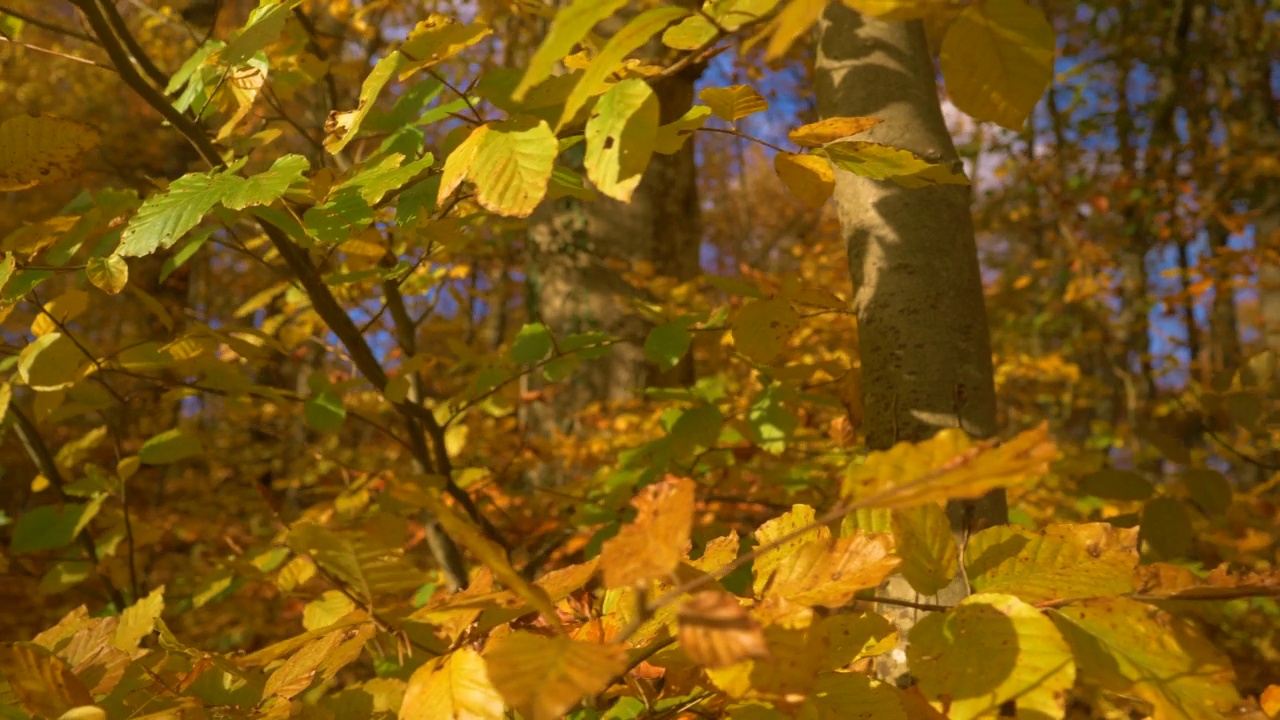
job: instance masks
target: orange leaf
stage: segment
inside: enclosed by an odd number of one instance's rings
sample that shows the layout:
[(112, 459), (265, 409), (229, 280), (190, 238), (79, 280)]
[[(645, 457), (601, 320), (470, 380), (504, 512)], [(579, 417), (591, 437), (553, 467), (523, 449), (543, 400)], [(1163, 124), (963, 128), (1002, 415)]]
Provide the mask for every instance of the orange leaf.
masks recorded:
[(724, 667), (746, 659), (768, 657), (768, 651), (760, 626), (733, 595), (722, 591), (708, 591), (696, 594), (683, 603), (678, 613), (679, 639), (682, 647), (692, 660), (702, 666), (711, 668)]
[(605, 586), (609, 588), (626, 587), (642, 581), (661, 578), (674, 572), (684, 554), (689, 541), (694, 509), (695, 484), (691, 479), (668, 476), (663, 480), (647, 487), (631, 502), (638, 512), (635, 521), (621, 528), (618, 534), (603, 545), (600, 557)]

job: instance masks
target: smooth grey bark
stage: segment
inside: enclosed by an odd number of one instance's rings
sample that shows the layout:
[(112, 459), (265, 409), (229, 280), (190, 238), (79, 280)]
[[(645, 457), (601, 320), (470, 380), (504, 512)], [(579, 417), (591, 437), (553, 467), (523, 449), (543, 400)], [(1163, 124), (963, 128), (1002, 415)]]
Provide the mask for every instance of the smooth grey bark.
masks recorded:
[[(974, 437), (991, 437), (997, 430), (991, 347), (967, 186), (948, 185), (914, 190), (837, 170), (835, 200), (850, 259), (864, 383), (865, 428), (870, 449), (885, 449), (900, 441), (923, 441), (945, 428), (961, 428)], [(857, 138), (911, 150), (932, 162), (961, 165), (941, 112), (934, 67), (922, 22), (887, 22), (864, 17), (840, 3), (830, 3), (820, 23), (818, 55), (815, 66), (817, 105), (820, 117), (875, 116), (883, 122)], [(947, 509), (960, 544), (976, 528), (1008, 521), (1003, 492), (972, 502), (951, 504)], [(902, 680), (904, 655), (895, 651), (877, 669), (887, 679)], [(880, 592), (899, 598), (922, 599), (898, 576)], [(932, 600), (951, 604), (968, 593), (959, 577)], [(904, 636), (918, 613), (885, 606), (879, 609), (897, 621)]]

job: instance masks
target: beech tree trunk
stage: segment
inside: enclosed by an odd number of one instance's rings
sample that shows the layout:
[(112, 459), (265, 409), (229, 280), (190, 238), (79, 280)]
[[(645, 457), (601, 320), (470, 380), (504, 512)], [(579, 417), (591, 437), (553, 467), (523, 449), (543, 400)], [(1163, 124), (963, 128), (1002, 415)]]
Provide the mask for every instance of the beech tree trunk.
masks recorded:
[[(864, 385), (865, 424), (869, 448), (885, 449), (900, 441), (923, 441), (945, 428), (961, 428), (977, 438), (996, 434), (996, 411), (991, 347), (970, 208), (970, 188), (952, 185), (911, 189), (838, 171), (834, 196), (851, 263)], [(959, 166), (960, 162), (941, 112), (933, 64), (922, 22), (890, 22), (864, 17), (837, 2), (829, 5), (819, 26), (819, 49), (816, 63), (817, 105), (820, 117), (875, 116), (884, 122), (857, 138), (908, 149), (931, 161)], [(959, 543), (979, 527), (1008, 521), (1003, 492), (969, 503), (953, 503), (948, 510)], [(878, 668), (882, 676), (896, 680), (902, 674), (904, 655), (895, 651)], [(932, 601), (954, 603), (968, 591), (959, 578)], [(900, 598), (920, 599), (900, 577), (881, 592)], [(914, 612), (885, 607), (880, 610), (896, 620), (904, 633), (914, 620)]]

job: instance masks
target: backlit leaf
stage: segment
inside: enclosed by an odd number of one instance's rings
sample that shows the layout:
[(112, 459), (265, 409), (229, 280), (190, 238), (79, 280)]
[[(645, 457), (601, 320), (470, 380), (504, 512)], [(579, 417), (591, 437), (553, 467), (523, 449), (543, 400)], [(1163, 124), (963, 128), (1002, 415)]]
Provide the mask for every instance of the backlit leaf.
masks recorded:
[(127, 257), (138, 257), (148, 255), (159, 249), (170, 247), (196, 226), (215, 205), (234, 190), (242, 180), (236, 177), (219, 173), (193, 173), (174, 180), (165, 192), (153, 194), (144, 201), (123, 232), (117, 254)]
[(510, 355), (513, 361), (523, 364), (530, 364), (542, 360), (552, 350), (554, 345), (552, 337), (546, 326), (540, 323), (530, 323), (525, 325), (518, 331), (511, 348)]
[(617, 84), (598, 101), (586, 126), (586, 147), (585, 165), (588, 177), (602, 194), (628, 203), (641, 180), (653, 153), (660, 112), (658, 98), (648, 83), (638, 79), (628, 79)]
[(303, 174), (309, 167), (308, 161), (301, 155), (291, 154), (277, 158), (269, 169), (244, 179), (234, 178), (230, 188), (225, 194), (221, 201), (228, 208), (238, 210), (254, 205), (269, 205), (279, 199), (294, 185), (304, 180)]
[(623, 62), (629, 54), (646, 43), (655, 34), (674, 21), (690, 14), (687, 9), (678, 7), (658, 7), (646, 11), (638, 15), (612, 37), (583, 73), (565, 102), (557, 128), (562, 128), (570, 122), (590, 99), (604, 92), (608, 86), (608, 78), (622, 66)]
[(843, 141), (829, 144), (821, 148), (814, 149), (814, 153), (828, 157), (836, 167), (858, 175), (874, 179), (892, 181), (907, 188), (915, 188), (941, 184), (967, 185), (969, 180), (960, 172), (956, 172), (944, 166), (931, 163), (909, 151), (876, 143), (861, 141)]
[(941, 505), (931, 503), (912, 508), (892, 511), (891, 525), (897, 553), (902, 560), (899, 570), (915, 591), (923, 595), (933, 595), (946, 586), (958, 570), (958, 554), (949, 519)]
[(1039, 532), (1005, 525), (984, 529), (971, 537), (965, 549), (965, 561), (969, 582), (976, 591), (1014, 595), (1027, 602), (1118, 595), (1134, 591), (1133, 574), (1138, 562), (1136, 531), (1116, 528), (1108, 523), (1050, 525)]
[(646, 358), (658, 365), (661, 370), (667, 370), (675, 366), (688, 352), (692, 341), (692, 337), (688, 329), (688, 321), (674, 321), (655, 327), (651, 330), (645, 343), (644, 350)]
[(523, 78), (513, 93), (514, 100), (521, 101), (530, 89), (549, 76), (555, 64), (571, 53), (574, 46), (584, 38), (598, 22), (608, 17), (626, 4), (626, 0), (575, 0), (572, 4), (557, 11), (545, 37), (529, 62)]
[(0, 671), (8, 681), (8, 686), (26, 710), (38, 716), (55, 718), (76, 707), (94, 704), (89, 691), (67, 663), (39, 645), (25, 642), (0, 645)]
[(765, 51), (765, 60), (770, 63), (783, 57), (797, 40), (807, 32), (818, 19), (828, 4), (828, 0), (790, 0), (778, 15), (774, 25), (774, 29)]
[(416, 24), (398, 51), (405, 57), (401, 73), (402, 79), (413, 72), (446, 60), (492, 34), (492, 29), (483, 23), (465, 24), (445, 15), (433, 13)]
[[(476, 199), (484, 207), (494, 213), (515, 217), (528, 217), (545, 195), (558, 149), (556, 137), (546, 122), (526, 116), (488, 125), (481, 134), (466, 176), (476, 185)], [(442, 180), (441, 194), (447, 185)], [(482, 132), (478, 129), (472, 136)]]
[(638, 512), (635, 520), (621, 528), (617, 535), (604, 543), (600, 557), (605, 587), (610, 588), (626, 587), (642, 581), (662, 579), (674, 572), (685, 552), (689, 541), (694, 509), (696, 483), (689, 479), (669, 476), (660, 482), (647, 486), (631, 502)]
[(18, 376), (32, 389), (43, 391), (53, 391), (69, 387), (76, 382), (81, 364), (89, 360), (71, 338), (59, 332), (50, 332), (39, 337), (19, 352), (17, 368)]
[(86, 270), (87, 278), (94, 286), (107, 293), (114, 295), (123, 290), (128, 281), (128, 264), (122, 256), (113, 255), (104, 258), (98, 257), (91, 258), (87, 261)]
[(810, 148), (819, 147), (862, 133), (880, 123), (880, 119), (872, 117), (831, 117), (794, 129), (788, 133), (788, 138), (797, 145)]
[(1015, 698), (1019, 717), (1063, 718), (1067, 691), (1074, 685), (1075, 673), (1072, 650), (1053, 622), (1034, 607), (1008, 595), (982, 593), (968, 597), (950, 612), (926, 615), (912, 628), (907, 653), (912, 673), (926, 697), (935, 701), (945, 699), (951, 720), (998, 716), (1002, 704)]
[(140, 641), (154, 630), (156, 622), (164, 608), (164, 586), (160, 586), (121, 613), (119, 623), (116, 628), (111, 642), (113, 646), (126, 652), (136, 650)]
[(229, 40), (219, 56), (220, 62), (233, 66), (240, 65), (278, 39), (294, 7), (301, 4), (301, 0), (276, 0), (272, 2), (263, 2), (251, 12), (245, 25)]
[(953, 21), (943, 41), (940, 54), (942, 70), (949, 96), (958, 108), (978, 119), (991, 121), (1012, 130), (1020, 130), (1052, 80), (1056, 35), (1041, 11), (1021, 0), (988, 0), (969, 6)]
[(604, 690), (612, 678), (623, 671), (627, 664), (626, 652), (622, 646), (576, 641), (564, 636), (545, 637), (522, 631), (516, 631), (491, 643), (484, 655), (490, 681), (508, 704), (521, 713), (526, 720), (557, 720), (584, 697)]
[(402, 720), (449, 720), (465, 718), (475, 720), (499, 720), (503, 717), (504, 705), (502, 697), (489, 681), (485, 659), (473, 649), (463, 648), (443, 657), (432, 659), (415, 671), (409, 681), (398, 717)]
[(324, 126), (327, 134), (323, 144), (326, 150), (333, 154), (341, 152), (356, 136), (364, 119), (372, 109), (381, 91), (405, 62), (405, 57), (396, 50), (380, 59), (363, 81), (357, 102), (357, 109), (342, 112), (332, 111)]
[(1115, 597), (1094, 599), (1049, 611), (1050, 616), (1069, 642), (1081, 677), (1113, 692), (1140, 697), (1153, 705), (1155, 720), (1206, 720), (1223, 717), (1240, 702), (1230, 660), (1214, 647), (1192, 621), (1169, 614), (1154, 607), (1128, 599)]
[(704, 88), (697, 95), (719, 117), (732, 123), (747, 116), (767, 110), (770, 104), (753, 87), (745, 85), (734, 85), (727, 87), (718, 87)]
[(843, 0), (845, 5), (864, 14), (886, 20), (910, 20), (923, 18), (927, 15), (944, 9), (947, 5), (952, 4), (950, 0)]
[(1045, 424), (999, 444), (972, 441), (961, 429), (944, 429), (932, 439), (918, 444), (900, 443), (889, 450), (870, 453), (862, 464), (850, 466), (842, 491), (843, 497), (873, 501), (873, 507), (908, 507), (927, 502), (941, 502), (952, 499), (978, 497), (993, 489), (1027, 483), (1047, 472), (1049, 463), (1059, 455)]
[(695, 131), (703, 126), (712, 114), (710, 108), (704, 105), (694, 105), (680, 118), (659, 127), (655, 139), (654, 152), (662, 154), (674, 154), (680, 151), (688, 139), (692, 137)]
[(825, 159), (814, 155), (778, 152), (774, 157), (775, 171), (791, 193), (806, 206), (812, 208), (821, 207), (830, 197), (835, 187), (834, 174), (831, 164)]

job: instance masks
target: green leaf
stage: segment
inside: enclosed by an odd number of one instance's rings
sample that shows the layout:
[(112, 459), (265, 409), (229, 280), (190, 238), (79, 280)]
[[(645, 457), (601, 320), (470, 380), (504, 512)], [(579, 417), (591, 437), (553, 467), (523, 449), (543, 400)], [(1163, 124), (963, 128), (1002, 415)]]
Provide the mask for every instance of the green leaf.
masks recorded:
[(698, 97), (705, 102), (714, 114), (728, 122), (733, 123), (744, 117), (767, 110), (770, 104), (753, 87), (746, 85), (734, 85), (721, 88), (705, 88), (699, 92)]
[(400, 68), (405, 59), (399, 51), (394, 51), (380, 59), (363, 81), (355, 110), (333, 113), (324, 126), (328, 134), (323, 144), (326, 150), (333, 154), (339, 153), (358, 135), (362, 122), (372, 109), (380, 92)]
[(14, 553), (26, 553), (61, 548), (71, 544), (98, 512), (106, 496), (87, 503), (65, 503), (61, 505), (46, 505), (35, 508), (19, 516), (14, 526), (9, 550)]
[(666, 46), (678, 50), (694, 50), (715, 39), (722, 28), (728, 32), (733, 32), (770, 14), (779, 3), (779, 0), (714, 0), (705, 3), (701, 14), (689, 18), (664, 34), (663, 41)]
[(1156, 497), (1147, 502), (1142, 514), (1140, 535), (1148, 550), (1161, 559), (1171, 559), (1188, 556), (1194, 545), (1194, 533), (1190, 518), (1184, 503), (1180, 500), (1168, 497)]
[(333, 244), (339, 244), (349, 239), (351, 232), (368, 226), (374, 219), (373, 211), (363, 198), (358, 187), (345, 187), (338, 191), (326, 202), (308, 209), (303, 215), (303, 225), (309, 235), (322, 242)]
[(86, 265), (86, 277), (96, 287), (109, 294), (116, 294), (123, 290), (128, 281), (128, 265), (124, 258), (117, 255), (113, 255), (104, 258), (100, 257), (89, 258)]
[(719, 437), (724, 421), (723, 415), (715, 405), (702, 404), (683, 412), (672, 426), (669, 434), (673, 442), (673, 448), (676, 453), (691, 454), (713, 447)]
[(131, 652), (137, 649), (140, 641), (154, 630), (156, 622), (164, 608), (164, 585), (153, 590), (150, 594), (122, 612), (112, 640), (112, 645), (121, 651)]
[(646, 43), (658, 32), (674, 21), (689, 15), (689, 10), (678, 7), (658, 7), (641, 13), (610, 38), (604, 47), (587, 68), (566, 100), (557, 127), (557, 131), (570, 123), (590, 98), (605, 92), (610, 76), (621, 67), (629, 54)]
[(951, 24), (943, 41), (940, 54), (941, 67), (949, 96), (958, 108), (980, 120), (988, 120), (1015, 131), (1020, 130), (1052, 80), (1055, 49), (1055, 32), (1042, 12), (1021, 0), (988, 0), (967, 6)]
[(1192, 621), (1172, 615), (1149, 605), (1125, 598), (1096, 598), (1049, 611), (1049, 615), (1070, 644), (1081, 677), (1115, 693), (1138, 696), (1155, 706), (1154, 717), (1163, 720), (1208, 720), (1226, 717), (1241, 702), (1230, 660), (1214, 647)]
[(968, 185), (967, 177), (941, 165), (931, 163), (909, 151), (876, 143), (863, 141), (847, 141), (833, 143), (813, 150), (813, 154), (827, 156), (836, 167), (858, 175), (878, 180), (889, 180), (908, 188), (915, 188), (941, 184)]
[(403, 158), (400, 154), (394, 154), (369, 167), (363, 168), (340, 186), (342, 190), (350, 188), (358, 189), (363, 200), (370, 205), (376, 205), (387, 193), (398, 190), (430, 167), (434, 161), (433, 156), (429, 152), (423, 156), (402, 165)]
[(518, 332), (513, 342), (510, 353), (511, 358), (518, 363), (529, 364), (542, 360), (553, 348), (553, 340), (549, 330), (542, 323), (530, 323), (523, 326)]
[(529, 90), (550, 75), (555, 65), (571, 52), (576, 44), (580, 42), (596, 24), (627, 4), (627, 0), (575, 0), (571, 5), (556, 12), (545, 38), (530, 60), (523, 78), (513, 93), (513, 98), (521, 102)]
[(680, 118), (659, 127), (655, 139), (654, 151), (661, 154), (676, 154), (697, 129), (703, 127), (712, 113), (710, 108), (704, 105), (694, 105)]
[(326, 390), (312, 396), (307, 402), (304, 409), (305, 419), (310, 426), (322, 432), (336, 432), (341, 429), (346, 417), (346, 413), (342, 398)]
[(16, 266), (16, 259), (13, 253), (7, 253), (0, 254), (0, 291), (3, 291), (10, 278), (13, 276)]
[(171, 246), (197, 225), (214, 206), (236, 188), (241, 179), (227, 174), (196, 173), (186, 175), (172, 182), (166, 192), (155, 194), (144, 201), (123, 232), (117, 254), (127, 257), (140, 257)]
[(1115, 469), (1104, 469), (1081, 478), (1079, 485), (1081, 492), (1101, 498), (1122, 501), (1146, 500), (1154, 494), (1155, 488), (1145, 476), (1135, 471)]
[(644, 346), (645, 355), (648, 360), (658, 365), (661, 370), (668, 370), (674, 367), (688, 352), (692, 342), (692, 336), (688, 330), (689, 320), (678, 320), (654, 327), (650, 332)]
[(923, 595), (933, 595), (945, 587), (955, 575), (958, 569), (958, 554), (949, 519), (941, 505), (930, 503), (909, 509), (892, 511), (891, 526), (897, 552), (903, 561), (899, 569), (912, 588)]
[(1014, 595), (1027, 602), (1084, 598), (1124, 594), (1134, 590), (1133, 574), (1138, 564), (1136, 531), (1116, 528), (1107, 523), (1051, 525), (1038, 532), (1005, 525), (984, 529), (971, 537), (965, 549), (965, 565), (969, 582), (976, 591)]
[(617, 84), (598, 101), (586, 126), (586, 146), (585, 165), (588, 177), (603, 195), (628, 203), (640, 181), (653, 153), (660, 113), (658, 98), (648, 83), (638, 79), (628, 79)]
[(254, 55), (276, 41), (283, 30), (293, 8), (300, 4), (302, 0), (264, 0), (259, 6), (251, 12), (245, 26), (230, 39), (221, 54), (219, 60), (226, 65), (235, 66), (243, 64)]
[(1206, 469), (1188, 469), (1181, 474), (1181, 480), (1186, 487), (1191, 498), (1205, 513), (1212, 515), (1222, 515), (1233, 503), (1233, 491), (1229, 480), (1219, 472)]
[(43, 391), (54, 391), (69, 387), (77, 381), (80, 365), (88, 359), (71, 338), (59, 332), (51, 332), (44, 334), (21, 350), (18, 357), (17, 372), (22, 381), (34, 390)]
[(796, 415), (785, 407), (784, 402), (788, 394), (780, 385), (775, 384), (763, 391), (752, 404), (748, 411), (748, 421), (753, 440), (765, 451), (777, 455), (785, 451), (787, 442), (791, 437), (798, 425)]
[(290, 154), (278, 158), (269, 169), (244, 179), (235, 178), (231, 188), (222, 199), (223, 205), (236, 211), (252, 205), (270, 205), (281, 197), (295, 184), (304, 181), (303, 173), (310, 167), (306, 158), (300, 155)]
[(201, 455), (204, 449), (198, 437), (186, 433), (179, 427), (153, 436), (146, 441), (138, 451), (138, 456), (141, 462), (154, 465), (174, 463)]
[(1013, 596), (983, 593), (968, 597), (950, 612), (924, 615), (911, 630), (907, 654), (912, 673), (927, 699), (949, 702), (948, 719), (957, 720), (998, 716), (1003, 703), (1016, 699), (1019, 718), (1062, 718), (1068, 691), (1074, 684), (1075, 670), (1071, 649), (1053, 622), (1034, 607)]

